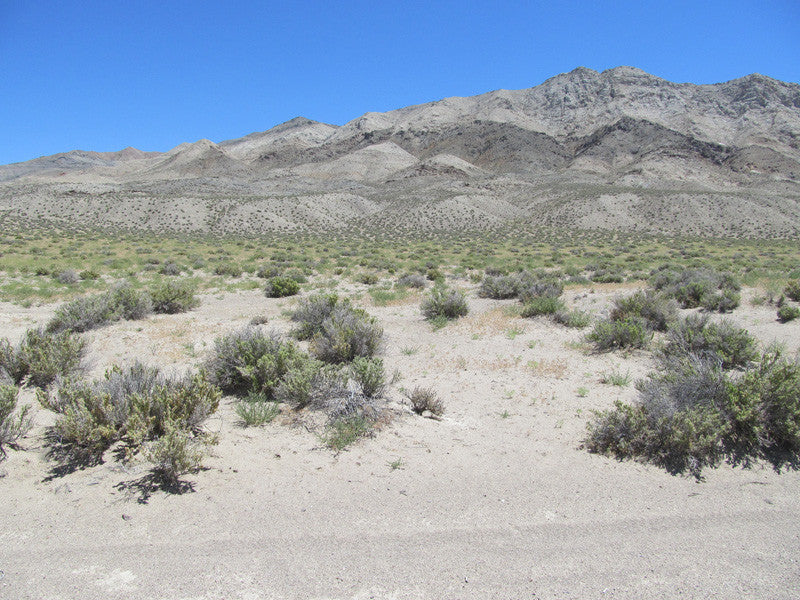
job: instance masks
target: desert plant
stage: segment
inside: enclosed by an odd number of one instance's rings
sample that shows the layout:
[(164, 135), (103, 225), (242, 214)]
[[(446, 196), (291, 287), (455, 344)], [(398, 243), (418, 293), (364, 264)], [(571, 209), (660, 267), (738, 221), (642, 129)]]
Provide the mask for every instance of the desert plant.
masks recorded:
[(274, 396), (276, 400), (286, 403), (296, 409), (305, 407), (312, 401), (313, 395), (318, 386), (318, 376), (323, 366), (322, 362), (308, 358), (304, 360), (297, 360), (281, 375), (280, 380), (275, 387)]
[(718, 362), (723, 369), (743, 368), (758, 357), (756, 340), (745, 330), (737, 327), (728, 321), (712, 323), (706, 315), (688, 315), (687, 317), (672, 324), (667, 333), (663, 347), (656, 354), (663, 362), (683, 359), (690, 354), (698, 354)]
[(563, 292), (563, 281), (552, 275), (546, 275), (536, 276), (526, 272), (523, 272), (518, 275), (519, 280), (518, 289), (518, 296), (523, 303), (527, 303), (535, 298), (546, 297), (556, 298), (560, 297)]
[(221, 263), (223, 264), (216, 265), (214, 269), (214, 274), (220, 276), (225, 276), (234, 278), (238, 278), (242, 275), (243, 271), (242, 267), (237, 264), (227, 263)]
[(282, 340), (276, 332), (266, 334), (257, 328), (249, 326), (217, 339), (211, 354), (204, 363), (204, 369), (208, 372), (210, 380), (226, 393), (245, 394), (251, 392), (260, 393), (269, 399), (274, 399), (275, 390), (288, 371), (302, 369), (309, 359), (294, 343)]
[(69, 269), (59, 272), (56, 276), (56, 278), (59, 283), (70, 285), (78, 283), (80, 281), (80, 277), (77, 271), (73, 269)]
[(187, 431), (169, 423), (163, 434), (143, 447), (143, 453), (145, 458), (154, 465), (153, 470), (167, 487), (176, 487), (179, 483), (181, 476), (199, 469), (206, 452), (207, 440), (198, 437)]
[(777, 318), (781, 323), (785, 323), (791, 321), (795, 319), (800, 318), (800, 307), (796, 307), (785, 304), (777, 310)]
[(639, 291), (629, 296), (616, 298), (609, 316), (612, 321), (622, 321), (634, 317), (643, 320), (648, 328), (655, 331), (666, 331), (668, 325), (677, 318), (677, 306), (675, 301), (650, 291)]
[(646, 348), (653, 336), (653, 332), (647, 327), (647, 323), (640, 318), (633, 317), (622, 320), (603, 320), (597, 321), (592, 331), (586, 336), (587, 340), (594, 343), (598, 350), (605, 351), (628, 348)]
[(412, 273), (401, 276), (397, 281), (397, 285), (407, 287), (419, 289), (425, 288), (427, 284), (427, 280), (423, 275), (416, 273)]
[(348, 300), (340, 300), (336, 294), (313, 294), (307, 298), (301, 299), (297, 309), (291, 313), (290, 317), (292, 321), (298, 323), (298, 325), (293, 332), (294, 336), (301, 340), (306, 340), (310, 339), (317, 333), (321, 331), (323, 322), (330, 317), (334, 309), (338, 306), (349, 304)]
[(103, 325), (115, 320), (116, 314), (107, 294), (80, 297), (57, 308), (54, 317), (47, 323), (46, 330), (51, 333), (63, 331), (84, 332)]
[(624, 387), (628, 386), (631, 380), (630, 372), (628, 371), (624, 374), (618, 371), (611, 371), (603, 374), (601, 380), (603, 383), (620, 387)]
[(294, 280), (287, 277), (273, 277), (267, 281), (264, 291), (266, 296), (272, 298), (285, 297), (295, 295), (299, 293), (299, 284)]
[(322, 439), (326, 446), (338, 453), (340, 452), (361, 438), (370, 436), (372, 433), (372, 424), (365, 416), (355, 415), (356, 416), (343, 417), (332, 421), (327, 427)]
[(409, 392), (405, 392), (411, 406), (412, 411), (417, 414), (421, 415), (426, 412), (436, 416), (441, 416), (444, 411), (444, 404), (432, 388), (426, 388), (417, 386)]
[(200, 301), (195, 297), (196, 289), (192, 283), (176, 279), (162, 282), (151, 288), (149, 293), (152, 300), (152, 310), (157, 313), (172, 314), (188, 311), (199, 306)]
[(800, 280), (796, 279), (788, 281), (783, 293), (787, 297), (797, 302), (800, 302)]
[(18, 439), (26, 434), (32, 427), (32, 417), (30, 413), (30, 406), (26, 405), (17, 410), (19, 390), (16, 386), (0, 383), (0, 459), (6, 456), (5, 447), (15, 447)]
[(45, 387), (52, 383), (59, 376), (66, 376), (78, 372), (82, 367), (82, 362), (86, 349), (86, 342), (70, 331), (64, 331), (56, 333), (49, 333), (41, 329), (32, 329), (27, 331), (16, 353), (17, 373), (12, 375), (18, 383), (25, 377), (29, 377), (30, 382), (37, 387)]
[(503, 299), (513, 298), (518, 295), (520, 287), (520, 281), (519, 277), (512, 275), (486, 275), (483, 279), (477, 295), (484, 298)]
[(350, 366), (350, 375), (365, 397), (370, 398), (382, 397), (386, 389), (386, 380), (383, 361), (379, 358), (356, 357), (352, 362)]
[(553, 315), (553, 320), (558, 323), (567, 327), (581, 329), (590, 325), (592, 318), (590, 313), (576, 309), (572, 310), (557, 310)]
[(371, 357), (380, 350), (383, 337), (383, 330), (377, 323), (375, 319), (362, 310), (353, 308), (348, 305), (340, 305), (335, 307), (311, 339), (310, 350), (312, 354), (321, 360), (330, 363), (350, 362), (357, 357)]
[(431, 320), (437, 317), (443, 317), (447, 319), (455, 319), (468, 314), (469, 308), (465, 296), (460, 290), (448, 288), (446, 285), (435, 285), (431, 291), (430, 295), (421, 303), (421, 311), (425, 318)]
[(377, 273), (362, 273), (358, 275), (357, 280), (359, 282), (366, 285), (376, 285), (379, 279)]
[(179, 276), (181, 273), (181, 267), (177, 264), (171, 261), (167, 261), (160, 267), (159, 271), (162, 275), (171, 276)]
[(682, 271), (662, 270), (656, 273), (651, 279), (651, 285), (664, 294), (675, 299), (684, 308), (690, 308), (705, 306), (709, 310), (729, 311), (738, 306), (740, 285), (730, 274), (718, 272), (707, 267), (697, 269), (686, 269)]
[(277, 402), (271, 401), (261, 394), (250, 394), (236, 404), (234, 409), (237, 415), (245, 426), (260, 426), (272, 422), (280, 412)]
[(564, 303), (560, 298), (552, 296), (533, 296), (523, 304), (521, 316), (525, 318), (530, 318), (545, 315), (552, 315), (559, 311), (563, 311), (565, 307)]

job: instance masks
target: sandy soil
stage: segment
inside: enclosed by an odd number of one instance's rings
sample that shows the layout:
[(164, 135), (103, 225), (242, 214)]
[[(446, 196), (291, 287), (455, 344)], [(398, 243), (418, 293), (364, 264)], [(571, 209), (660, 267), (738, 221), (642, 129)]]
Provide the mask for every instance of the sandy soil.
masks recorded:
[[(0, 598), (152, 598), (177, 599), (338, 598), (797, 598), (800, 593), (800, 472), (775, 473), (769, 466), (708, 470), (704, 481), (670, 475), (658, 468), (589, 454), (579, 447), (590, 411), (636, 397), (632, 385), (622, 389), (601, 382), (602, 373), (615, 369), (639, 378), (649, 369), (649, 354), (591, 354), (581, 345), (582, 332), (508, 315), (507, 302), (471, 299), (471, 315), (434, 333), (419, 315), (417, 297), (389, 307), (368, 307), (386, 329), (385, 365), (403, 376), (389, 394), (390, 418), (377, 433), (338, 455), (324, 448), (315, 432), (286, 418), (259, 429), (238, 426), (228, 397), (207, 426), (221, 439), (202, 471), (188, 478), (190, 489), (181, 495), (148, 489), (146, 464), (121, 465), (108, 453), (105, 464), (63, 475), (54, 472), (41, 436), (53, 415), (39, 408), (36, 427), (0, 467)], [(282, 313), (292, 301), (268, 299), (256, 291), (204, 296), (202, 306), (191, 313), (116, 324), (88, 334), (92, 375), (99, 376), (108, 365), (137, 359), (180, 371), (198, 363), (219, 335), (244, 324), (257, 315), (268, 315), (271, 327), (285, 331), (290, 327)], [(800, 324), (776, 324), (774, 309), (744, 304), (732, 317), (765, 342), (781, 340), (795, 353), (800, 345)], [(400, 387), (433, 386), (447, 405), (442, 421), (419, 418), (404, 406)], [(54, 306), (24, 308), (1, 304), (0, 335), (16, 340), (32, 323), (45, 323)], [(569, 290), (569, 303), (601, 313), (619, 288), (596, 286), (595, 291)]]

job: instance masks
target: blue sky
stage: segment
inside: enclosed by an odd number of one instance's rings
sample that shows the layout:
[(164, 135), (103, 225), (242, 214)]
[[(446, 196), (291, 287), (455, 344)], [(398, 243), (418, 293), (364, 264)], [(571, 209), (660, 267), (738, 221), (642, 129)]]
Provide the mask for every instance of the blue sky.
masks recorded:
[(669, 80), (711, 84), (756, 72), (787, 81), (800, 82), (800, 0), (608, 1), (487, 2), (451, 1), (262, 1), (186, 2), (178, 0), (144, 1), (0, 0), (0, 165), (74, 149), (113, 151), (129, 145), (162, 152), (182, 142), (208, 138), (216, 142), (264, 130), (298, 115), (340, 125), (368, 111), (384, 111), (456, 95), (472, 95), (500, 88), (517, 89), (531, 87), (554, 75), (582, 65), (598, 70), (629, 64)]

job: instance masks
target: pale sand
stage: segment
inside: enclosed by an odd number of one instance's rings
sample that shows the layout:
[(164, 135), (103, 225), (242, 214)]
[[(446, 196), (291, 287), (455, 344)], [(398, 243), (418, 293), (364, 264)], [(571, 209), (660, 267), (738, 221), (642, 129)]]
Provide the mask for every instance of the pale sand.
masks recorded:
[[(0, 598), (153, 598), (178, 599), (333, 598), (797, 598), (800, 593), (800, 472), (775, 473), (768, 465), (707, 470), (703, 483), (658, 468), (590, 454), (579, 448), (590, 409), (608, 408), (615, 399), (633, 400), (636, 390), (601, 384), (600, 374), (615, 368), (638, 379), (650, 368), (648, 353), (592, 355), (575, 346), (584, 334), (545, 321), (509, 317), (501, 308), (512, 303), (470, 298), (471, 315), (435, 333), (420, 317), (417, 299), (392, 307), (368, 307), (387, 329), (385, 360), (389, 372), (399, 368), (404, 378), (390, 391), (391, 420), (374, 435), (335, 457), (308, 428), (283, 422), (249, 430), (236, 425), (230, 397), (207, 425), (220, 439), (203, 471), (187, 478), (195, 491), (176, 496), (158, 490), (144, 500), (140, 489), (119, 484), (141, 480), (148, 472), (144, 463), (124, 468), (108, 452), (105, 464), (51, 479), (41, 435), (53, 416), (39, 408), (36, 428), (0, 466)], [(290, 326), (281, 313), (292, 301), (267, 299), (256, 291), (204, 296), (202, 307), (190, 313), (117, 324), (89, 333), (94, 376), (110, 365), (135, 358), (179, 370), (199, 362), (216, 336), (264, 313), (283, 332)], [(800, 324), (776, 324), (772, 307), (752, 307), (746, 300), (732, 317), (765, 341), (781, 339), (795, 352), (800, 344)], [(434, 386), (447, 407), (441, 422), (414, 416), (403, 404), (399, 387)], [(32, 322), (45, 323), (54, 307), (25, 309), (1, 304), (0, 335), (16, 340)], [(602, 313), (615, 290), (597, 286), (598, 292), (568, 291), (571, 303)]]

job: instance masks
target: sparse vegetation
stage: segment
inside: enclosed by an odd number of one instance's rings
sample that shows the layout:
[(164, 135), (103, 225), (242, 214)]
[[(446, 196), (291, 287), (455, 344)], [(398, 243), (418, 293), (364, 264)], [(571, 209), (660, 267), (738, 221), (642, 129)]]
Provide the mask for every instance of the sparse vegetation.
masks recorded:
[(267, 297), (276, 298), (292, 296), (298, 294), (300, 289), (298, 282), (291, 278), (278, 276), (270, 278), (267, 283), (264, 290)]
[(616, 321), (612, 320), (601, 320), (596, 323), (593, 330), (586, 336), (587, 340), (595, 344), (596, 348), (601, 351), (631, 348), (647, 348), (654, 334), (647, 326), (647, 322), (637, 317), (630, 317), (625, 319)]
[(433, 389), (418, 386), (405, 394), (409, 401), (412, 411), (419, 415), (428, 412), (435, 416), (441, 416), (444, 412), (444, 404)]
[(157, 313), (174, 314), (188, 311), (199, 306), (200, 301), (195, 297), (196, 287), (190, 282), (177, 279), (171, 279), (161, 282), (150, 289), (150, 293), (153, 311)]
[(26, 405), (18, 408), (19, 387), (13, 385), (9, 385), (0, 381), (0, 461), (6, 456), (6, 447), (15, 448), (18, 440), (32, 428), (32, 417), (30, 413), (30, 406)]
[(791, 306), (786, 304), (777, 309), (777, 317), (780, 322), (784, 323), (800, 318), (800, 307)]

